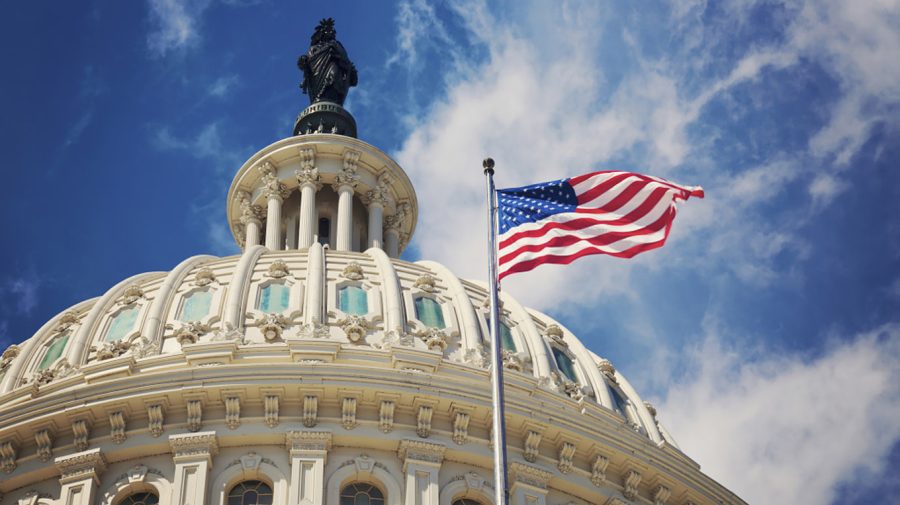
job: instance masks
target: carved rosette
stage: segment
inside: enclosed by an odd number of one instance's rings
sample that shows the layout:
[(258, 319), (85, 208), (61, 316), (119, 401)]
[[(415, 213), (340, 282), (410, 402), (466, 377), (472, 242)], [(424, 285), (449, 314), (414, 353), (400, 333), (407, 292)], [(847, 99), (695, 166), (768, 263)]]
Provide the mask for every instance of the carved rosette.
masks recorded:
[[(268, 313), (263, 315), (258, 326), (264, 338), (267, 342), (273, 342), (281, 338), (284, 329), (290, 324), (290, 320), (286, 317), (280, 314)], [(251, 313), (249, 316), (254, 317)]]
[(363, 343), (369, 326), (369, 324), (363, 316), (350, 315), (338, 321), (338, 325), (346, 334), (350, 342), (358, 344)]
[(199, 321), (193, 321), (179, 327), (174, 333), (174, 337), (176, 340), (182, 347), (189, 344), (193, 344), (198, 342), (200, 337), (208, 333), (211, 329), (209, 326)]
[(362, 268), (356, 261), (352, 261), (343, 269), (341, 273), (341, 277), (351, 280), (356, 281), (360, 280), (364, 278), (364, 273)]
[(431, 293), (435, 291), (435, 287), (436, 281), (435, 277), (429, 274), (423, 274), (417, 278), (414, 284), (414, 288), (416, 288), (426, 292)]
[(208, 267), (203, 267), (199, 269), (195, 275), (193, 283), (196, 286), (206, 286), (216, 281), (215, 275), (212, 269)]
[(426, 327), (425, 329), (419, 330), (416, 334), (426, 345), (430, 350), (444, 352), (448, 346), (448, 338), (445, 332), (439, 329), (430, 327)]
[(285, 277), (289, 275), (290, 271), (288, 265), (282, 260), (275, 260), (269, 267), (267, 271), (266, 275), (271, 278), (280, 279)]

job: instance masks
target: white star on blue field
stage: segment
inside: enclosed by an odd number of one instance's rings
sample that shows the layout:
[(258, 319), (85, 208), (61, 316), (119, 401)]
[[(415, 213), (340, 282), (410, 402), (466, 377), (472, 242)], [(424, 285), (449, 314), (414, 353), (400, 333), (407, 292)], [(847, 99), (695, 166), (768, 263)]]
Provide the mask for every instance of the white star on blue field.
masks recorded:
[(504, 279), (503, 290), (561, 321), (598, 354), (611, 360), (658, 409), (660, 421), (703, 470), (751, 503), (884, 504), (900, 494), (900, 414), (900, 13), (898, 0), (682, 0), (518, 1), (278, 2), (271, 0), (9, 2), (0, 21), (3, 181), (6, 192), (0, 200), (0, 349), (30, 337), (51, 316), (139, 272), (168, 270), (192, 254), (238, 254), (224, 217), (226, 191), (237, 168), (257, 150), (290, 134), (296, 114), (307, 105), (296, 64), (320, 18), (335, 17), (337, 34), (360, 73), (345, 105), (356, 118), (361, 139), (386, 151), (408, 172), (419, 197), (418, 225), (404, 259), (439, 261), (464, 278), (486, 278), (483, 158), (495, 158), (497, 187), (519, 187), (605, 169), (640, 172), (704, 188), (707, 197), (681, 205), (666, 247), (626, 260), (592, 255), (567, 266), (545, 266)]

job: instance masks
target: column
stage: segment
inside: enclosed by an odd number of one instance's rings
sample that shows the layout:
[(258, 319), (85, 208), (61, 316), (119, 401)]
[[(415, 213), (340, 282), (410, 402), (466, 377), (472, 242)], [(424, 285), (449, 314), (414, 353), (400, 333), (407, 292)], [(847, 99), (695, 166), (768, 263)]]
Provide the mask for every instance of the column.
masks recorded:
[(182, 505), (205, 505), (208, 482), (208, 474), (212, 466), (212, 459), (218, 451), (217, 441), (215, 432), (210, 431), (175, 435), (170, 436), (169, 440), (175, 464), (175, 471), (172, 502)]
[(357, 164), (359, 157), (358, 152), (348, 150), (344, 154), (344, 162), (342, 171), (336, 176), (333, 188), (338, 195), (338, 214), (337, 218), (336, 249), (340, 251), (350, 250), (352, 238), (352, 209), (354, 190), (358, 183)]
[(237, 196), (238, 203), (240, 210), (240, 221), (245, 227), (245, 241), (244, 245), (245, 249), (249, 248), (260, 243), (260, 235), (261, 219), (262, 213), (260, 207), (252, 204), (250, 192), (240, 191)]
[(385, 251), (390, 258), (399, 258), (399, 230), (390, 223), (390, 217), (389, 215), (388, 224), (385, 230), (384, 240), (385, 242)]
[(262, 181), (264, 186), (263, 191), (267, 199), (266, 235), (265, 246), (271, 250), (276, 250), (280, 249), (281, 241), (281, 209), (282, 203), (288, 192), (284, 184), (279, 181), (277, 177), (277, 172), (274, 166), (270, 162), (265, 161), (258, 167), (262, 175)]
[(331, 432), (305, 431), (291, 431), (285, 434), (285, 441), (286, 447), (290, 453), (291, 471), (288, 505), (319, 505), (325, 503), (324, 499), (325, 485), (324, 470), (328, 451), (331, 447), (332, 437)]
[(389, 192), (390, 178), (388, 174), (384, 173), (378, 177), (378, 180), (375, 188), (367, 192), (366, 199), (368, 206), (368, 247), (374, 247), (384, 249), (383, 232), (383, 210), (390, 200)]
[(101, 450), (98, 448), (90, 450), (56, 458), (55, 463), (61, 474), (60, 480), (61, 488), (59, 503), (63, 505), (92, 505), (95, 501), (99, 480), (99, 475), (106, 469), (106, 462)]
[(402, 440), (397, 454), (403, 463), (403, 469), (405, 476), (405, 498), (403, 504), (408, 505), (439, 505), (439, 489), (438, 476), (442, 462), (445, 449), (443, 445), (417, 440)]
[[(295, 172), (301, 192), (300, 211), (298, 237), (298, 249), (304, 249), (308, 248), (312, 245), (314, 236), (317, 231), (316, 222), (316, 193), (321, 187), (318, 169), (311, 165), (311, 163), (307, 166), (303, 165), (300, 169)], [(301, 151), (312, 151), (311, 147), (310, 149), (302, 149)]]
[(509, 500), (510, 505), (546, 505), (546, 496), (548, 492), (548, 485), (552, 474), (539, 468), (516, 462), (512, 462), (509, 466), (510, 485)]

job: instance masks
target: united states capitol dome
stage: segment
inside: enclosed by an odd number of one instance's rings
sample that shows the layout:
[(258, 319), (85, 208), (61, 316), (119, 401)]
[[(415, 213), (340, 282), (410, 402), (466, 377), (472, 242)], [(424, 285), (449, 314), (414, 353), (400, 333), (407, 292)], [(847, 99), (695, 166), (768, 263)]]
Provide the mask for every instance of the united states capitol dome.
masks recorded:
[[(143, 273), (121, 281), (99, 297), (76, 304), (47, 322), (28, 340), (4, 350), (0, 362), (0, 503), (31, 504), (359, 504), (487, 505), (493, 503), (487, 287), (482, 283), (459, 278), (439, 263), (398, 259), (414, 232), (419, 203), (406, 173), (386, 154), (355, 137), (355, 123), (339, 102), (315, 101), (299, 117), (294, 135), (260, 150), (239, 169), (227, 197), (227, 216), (243, 253), (223, 258), (203, 255), (188, 258), (167, 272)], [(744, 503), (703, 473), (659, 423), (655, 412), (611, 363), (589, 349), (560, 322), (501, 293), (501, 335), (505, 373), (511, 503), (563, 504), (626, 503), (671, 504)]]

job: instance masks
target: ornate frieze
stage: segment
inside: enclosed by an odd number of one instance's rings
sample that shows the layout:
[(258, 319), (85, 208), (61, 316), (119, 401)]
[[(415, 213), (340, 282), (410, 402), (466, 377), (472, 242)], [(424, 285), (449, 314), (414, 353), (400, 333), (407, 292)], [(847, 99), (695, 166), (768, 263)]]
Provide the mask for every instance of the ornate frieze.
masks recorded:
[(468, 439), (468, 428), (470, 421), (470, 415), (465, 412), (457, 411), (454, 417), (453, 424), (453, 431), (452, 440), (458, 445), (462, 445), (466, 443)]
[(187, 429), (192, 432), (198, 432), (202, 426), (202, 404), (201, 400), (196, 399), (186, 401), (187, 413)]
[(147, 406), (148, 418), (148, 427), (150, 432), (153, 437), (158, 437), (163, 433), (164, 416), (163, 405), (157, 404)]
[(313, 338), (318, 339), (331, 337), (328, 325), (325, 325), (318, 322), (309, 322), (311, 323), (306, 323), (300, 326), (299, 335), (302, 338)]
[(516, 462), (512, 462), (509, 466), (511, 481), (523, 484), (544, 490), (548, 488), (549, 481), (551, 477), (551, 473), (542, 469)]
[(383, 400), (380, 402), (379, 415), (379, 429), (384, 433), (388, 433), (393, 430), (394, 419), (395, 403), (393, 400)]
[(128, 352), (131, 348), (132, 344), (126, 340), (119, 340), (115, 341), (109, 342), (104, 341), (90, 348), (91, 351), (95, 352), (95, 358), (100, 361), (111, 359), (121, 356)]
[(279, 396), (275, 395), (265, 395), (264, 400), (264, 420), (266, 425), (270, 428), (276, 427), (279, 423)]
[(534, 430), (528, 430), (525, 437), (523, 450), (524, 450), (523, 456), (525, 460), (532, 463), (536, 461), (539, 453), (539, 446), (543, 435), (539, 432)]
[(349, 341), (356, 344), (365, 343), (365, 338), (369, 325), (368, 321), (362, 316), (350, 315), (338, 321), (338, 326), (344, 331), (347, 336)]
[[(175, 339), (182, 347), (189, 344), (193, 344), (199, 341), (200, 337), (208, 333), (211, 329), (209, 326), (199, 321), (191, 321), (178, 327), (173, 334)], [(167, 325), (167, 327), (171, 327), (171, 325)]]
[(378, 205), (383, 208), (389, 205), (391, 201), (390, 190), (391, 179), (389, 173), (384, 173), (378, 176), (376, 186), (365, 194), (364, 202), (368, 205)]
[(75, 368), (71, 366), (66, 358), (61, 358), (54, 367), (34, 372), (31, 376), (30, 379), (26, 381), (32, 384), (33, 393), (36, 393), (39, 387), (50, 383), (56, 380), (70, 376), (75, 372)]
[(573, 462), (576, 446), (570, 442), (563, 442), (559, 448), (558, 455), (558, 464), (557, 466), (560, 472), (567, 475), (573, 468)]
[(313, 427), (317, 425), (318, 403), (318, 397), (313, 395), (304, 396), (302, 421), (305, 427)]
[(404, 462), (404, 466), (411, 460), (428, 463), (441, 464), (443, 460), (444, 454), (446, 447), (440, 444), (432, 443), (419, 440), (407, 440), (401, 440), (398, 450), (398, 457)]
[(428, 438), (431, 433), (431, 429), (433, 413), (433, 407), (424, 405), (420, 406), (419, 407), (417, 415), (417, 427), (416, 432), (419, 437), (424, 438)]
[(233, 430), (239, 427), (241, 423), (240, 418), (240, 398), (237, 396), (229, 396), (224, 399), (225, 411), (225, 424), (229, 429)]
[(640, 483), (642, 477), (640, 473), (634, 470), (629, 470), (624, 479), (623, 486), (623, 495), (630, 500), (634, 500), (637, 494), (637, 488)]
[(332, 443), (332, 435), (330, 432), (316, 431), (290, 431), (285, 434), (285, 446), (292, 454), (302, 451), (326, 451), (330, 450)]
[(121, 411), (110, 412), (108, 416), (110, 425), (110, 436), (114, 443), (119, 444), (123, 443), (126, 439), (126, 435), (125, 431), (126, 425), (126, 419), (124, 413)]
[(52, 458), (52, 449), (53, 439), (49, 429), (42, 429), (34, 433), (35, 442), (37, 449), (37, 456), (41, 461), (46, 462)]
[(342, 425), (344, 429), (351, 430), (357, 426), (357, 399), (352, 397), (345, 397), (342, 401)]
[(66, 481), (70, 482), (87, 478), (94, 478), (104, 471), (106, 467), (106, 461), (102, 452), (99, 448), (59, 457), (55, 459), (55, 464), (61, 474), (61, 481)]
[(218, 451), (218, 446), (215, 432), (203, 432), (196, 433), (173, 435), (169, 437), (170, 448), (175, 458), (203, 456), (209, 457), (215, 455)]
[(444, 352), (448, 346), (448, 338), (446, 333), (441, 329), (430, 327), (426, 327), (417, 331), (416, 334), (426, 345), (430, 350)]
[(592, 462), (591, 473), (591, 480), (592, 484), (598, 487), (602, 486), (606, 479), (606, 471), (609, 464), (609, 459), (605, 456), (601, 454), (597, 454)]
[(87, 420), (83, 419), (79, 419), (72, 422), (73, 442), (74, 446), (80, 451), (86, 450), (89, 446), (88, 441), (90, 433), (90, 426)]
[[(290, 319), (278, 313), (266, 313), (261, 316), (259, 321), (258, 326), (266, 342), (274, 342), (282, 338), (283, 331), (290, 323)], [(258, 317), (253, 314), (248, 314), (248, 317), (253, 318)]]

